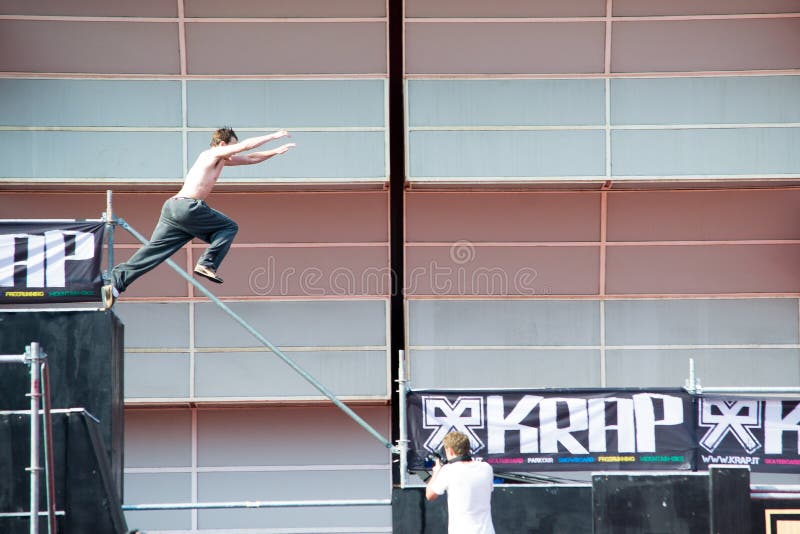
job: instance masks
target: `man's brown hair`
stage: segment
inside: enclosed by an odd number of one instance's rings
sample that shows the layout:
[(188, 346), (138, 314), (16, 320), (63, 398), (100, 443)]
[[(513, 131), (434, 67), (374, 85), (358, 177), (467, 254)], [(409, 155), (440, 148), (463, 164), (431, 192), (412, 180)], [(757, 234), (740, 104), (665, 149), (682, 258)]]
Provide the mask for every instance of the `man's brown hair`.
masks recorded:
[(452, 449), (456, 456), (465, 456), (470, 454), (470, 442), (468, 437), (463, 433), (456, 431), (450, 431), (443, 439), (443, 446)]
[(225, 142), (226, 144), (230, 144), (232, 139), (238, 139), (238, 137), (232, 128), (226, 126), (221, 128), (217, 129), (212, 136), (211, 146), (218, 146), (221, 142)]

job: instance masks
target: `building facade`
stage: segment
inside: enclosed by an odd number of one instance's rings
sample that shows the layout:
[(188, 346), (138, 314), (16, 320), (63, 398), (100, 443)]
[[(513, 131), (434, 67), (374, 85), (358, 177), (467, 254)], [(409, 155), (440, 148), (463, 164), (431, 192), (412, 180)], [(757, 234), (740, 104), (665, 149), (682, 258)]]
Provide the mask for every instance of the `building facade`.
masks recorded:
[[(0, 6), (0, 218), (100, 218), (107, 188), (114, 191), (114, 212), (146, 236), (153, 230), (162, 202), (179, 188), (184, 174), (219, 125), (232, 125), (241, 139), (285, 127), (298, 147), (261, 165), (226, 169), (209, 203), (238, 221), (241, 230), (220, 272), (227, 282), (210, 289), (386, 436), (396, 435), (397, 407), (392, 401), (399, 348), (405, 348), (413, 388), (682, 387), (691, 357), (704, 386), (799, 386), (800, 378), (800, 2), (591, 0), (564, 2), (373, 0), (267, 2), (251, 0), (42, 1), (3, 1)], [(390, 499), (393, 478), (391, 454), (164, 264), (132, 286), (114, 308), (126, 327), (126, 392), (125, 503), (273, 500)], [(128, 523), (151, 533), (391, 533), (390, 505), (351, 508), (129, 512)], [(132, 237), (118, 229), (114, 256), (124, 260), (139, 247)], [(205, 245), (193, 241), (173, 258), (189, 270)]]

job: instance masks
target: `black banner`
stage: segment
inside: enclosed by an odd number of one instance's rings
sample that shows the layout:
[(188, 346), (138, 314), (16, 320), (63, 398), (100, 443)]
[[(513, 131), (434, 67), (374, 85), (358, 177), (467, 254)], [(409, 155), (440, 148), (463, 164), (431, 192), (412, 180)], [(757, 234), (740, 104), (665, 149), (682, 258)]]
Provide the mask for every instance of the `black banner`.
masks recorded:
[(754, 472), (797, 473), (800, 468), (800, 399), (693, 396), (680, 389), (644, 390), (450, 391), (415, 391), (408, 394), (409, 470), (422, 470), (425, 456), (440, 449), (442, 438), (452, 429), (470, 436), (473, 456), (491, 463), (498, 472), (552, 471), (661, 470), (705, 470), (711, 465), (746, 465)]
[(417, 391), (408, 395), (409, 469), (421, 470), (426, 454), (440, 449), (443, 437), (452, 429), (469, 435), (473, 456), (492, 464), (495, 470), (508, 472), (590, 470), (640, 470), (693, 469), (696, 445), (692, 397), (681, 389), (643, 391), (571, 390), (471, 392)]
[(741, 398), (730, 398), (711, 396), (704, 396), (697, 399), (698, 469), (705, 469), (710, 465), (748, 465), (753, 472), (788, 472), (797, 473), (800, 468), (800, 400)]
[(0, 221), (0, 304), (30, 304), (64, 302), (95, 301), (100, 300), (102, 250), (105, 224), (101, 222)]

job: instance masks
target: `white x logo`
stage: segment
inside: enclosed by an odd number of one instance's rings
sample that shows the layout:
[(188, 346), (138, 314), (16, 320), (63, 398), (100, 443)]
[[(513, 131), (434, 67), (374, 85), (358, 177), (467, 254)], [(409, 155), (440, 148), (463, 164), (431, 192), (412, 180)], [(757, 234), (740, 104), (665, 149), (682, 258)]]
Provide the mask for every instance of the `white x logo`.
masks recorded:
[(761, 403), (756, 400), (742, 400), (734, 401), (701, 399), (700, 405), (699, 422), (700, 426), (711, 427), (700, 441), (700, 445), (711, 453), (717, 448), (728, 433), (732, 434), (747, 452), (751, 454), (762, 446), (749, 429), (760, 427), (761, 423)]
[(446, 396), (423, 396), (422, 400), (423, 406), (423, 428), (428, 429), (435, 429), (423, 446), (430, 451), (435, 451), (439, 449), (445, 435), (453, 430), (461, 432), (469, 437), (471, 445), (471, 451), (475, 452), (483, 448), (484, 444), (478, 437), (473, 430), (484, 426), (484, 397), (458, 397), (452, 404)]

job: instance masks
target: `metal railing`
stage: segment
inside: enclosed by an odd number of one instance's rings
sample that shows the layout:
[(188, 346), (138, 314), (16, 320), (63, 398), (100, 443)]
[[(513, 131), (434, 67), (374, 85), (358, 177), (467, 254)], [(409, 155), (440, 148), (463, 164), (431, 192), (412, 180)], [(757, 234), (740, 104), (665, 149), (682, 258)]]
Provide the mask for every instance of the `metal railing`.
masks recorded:
[[(336, 397), (335, 394), (317, 380), (255, 329), (246, 321), (184, 270), (171, 259), (167, 259), (166, 263), (182, 277), (208, 298), (261, 343), (268, 348), (288, 365), (297, 373), (332, 402), (354, 421), (393, 453), (398, 453), (397, 449), (388, 439), (384, 437), (373, 427)], [(122, 218), (115, 218), (114, 223), (125, 229), (143, 244), (148, 244), (147, 239), (132, 227)]]
[[(30, 534), (39, 534), (39, 510), (41, 473), (44, 469), (46, 491), (48, 533), (56, 534), (56, 514), (53, 451), (49, 374), (46, 354), (42, 351), (38, 342), (32, 342), (21, 355), (0, 355), (0, 363), (20, 363), (28, 365), (30, 369), (30, 446), (30, 465), (27, 469), (30, 474), (30, 511), (26, 513), (0, 513), (0, 517), (19, 517), (27, 515), (30, 517)], [(40, 436), (43, 430), (44, 437), (44, 468), (40, 464), (41, 445)], [(39, 418), (40, 411), (42, 415), (41, 425)]]
[[(166, 263), (197, 290), (208, 298), (262, 344), (280, 358), (349, 417), (394, 454), (400, 453), (401, 448), (394, 445), (373, 427), (336, 397), (333, 393), (248, 323), (171, 259), (167, 259)], [(162, 503), (127, 505), (122, 506), (123, 511), (171, 510), (256, 508), (311, 507), (340, 506), (383, 506), (392, 504), (390, 499), (368, 500), (293, 501), (255, 501), (188, 503)], [(142, 244), (147, 244), (148, 240), (123, 219), (114, 215), (112, 201), (112, 191), (107, 191), (107, 208), (102, 218), (107, 223), (108, 246), (108, 265), (110, 269), (114, 265), (113, 258), (114, 229), (117, 225), (126, 230)]]
[(800, 500), (800, 485), (781, 484), (779, 485), (757, 484), (751, 484), (751, 499), (758, 500)]
[(391, 499), (358, 499), (354, 500), (336, 500), (280, 501), (255, 501), (221, 502), (183, 503), (163, 503), (151, 504), (123, 505), (122, 510), (127, 511), (179, 510), (210, 509), (246, 509), (269, 508), (316, 507), (327, 507), (384, 506), (391, 505)]

